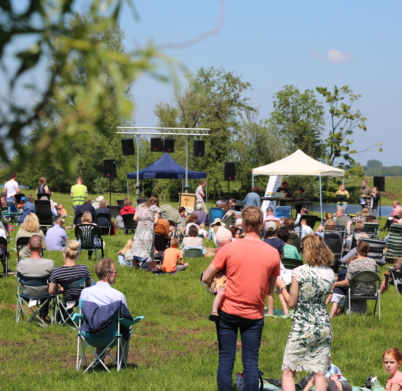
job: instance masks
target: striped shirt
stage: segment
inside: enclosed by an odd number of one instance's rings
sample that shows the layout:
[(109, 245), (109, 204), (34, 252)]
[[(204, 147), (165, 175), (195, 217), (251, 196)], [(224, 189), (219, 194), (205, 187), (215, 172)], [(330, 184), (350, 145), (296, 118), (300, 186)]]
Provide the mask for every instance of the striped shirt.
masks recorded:
[[(70, 267), (62, 266), (54, 269), (49, 279), (49, 282), (58, 284), (62, 284), (62, 282), (76, 280), (85, 277), (86, 279), (90, 279), (91, 275), (87, 266), (85, 265), (75, 265)], [(73, 289), (64, 290), (63, 296), (65, 301), (79, 300), (80, 295), (83, 288), (75, 288)]]

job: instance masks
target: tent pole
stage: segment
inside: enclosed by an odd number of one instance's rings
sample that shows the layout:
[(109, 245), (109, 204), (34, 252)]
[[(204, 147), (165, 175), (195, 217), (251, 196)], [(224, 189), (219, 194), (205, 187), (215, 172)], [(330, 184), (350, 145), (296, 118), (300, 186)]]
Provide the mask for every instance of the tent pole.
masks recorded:
[(252, 189), (254, 186), (254, 175), (252, 175)]
[(127, 178), (127, 198), (130, 198), (129, 193), (129, 182)]
[(319, 178), (320, 192), (320, 206), (321, 220), (321, 222), (323, 217), (322, 206), (322, 179), (320, 174)]
[(188, 136), (186, 136), (186, 159), (185, 176), (185, 186), (187, 192), (189, 186), (188, 183)]

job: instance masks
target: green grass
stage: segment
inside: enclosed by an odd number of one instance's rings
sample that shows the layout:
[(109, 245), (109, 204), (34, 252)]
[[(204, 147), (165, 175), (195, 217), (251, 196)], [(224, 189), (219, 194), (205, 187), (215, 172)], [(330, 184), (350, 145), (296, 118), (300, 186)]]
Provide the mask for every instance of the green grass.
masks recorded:
[[(67, 327), (55, 326), (44, 329), (32, 324), (15, 324), (16, 281), (14, 276), (0, 279), (0, 355), (2, 379), (0, 389), (9, 390), (104, 390), (192, 390), (207, 391), (216, 389), (216, 374), (218, 355), (215, 327), (208, 319), (212, 304), (212, 298), (199, 283), (200, 274), (209, 264), (212, 259), (196, 258), (188, 260), (190, 268), (175, 275), (156, 276), (144, 271), (117, 266), (119, 273), (115, 288), (125, 293), (132, 315), (145, 315), (144, 321), (134, 327), (129, 358), (130, 368), (117, 373), (114, 368), (110, 374), (100, 370), (84, 374), (75, 370), (76, 345), (76, 333)], [(402, 302), (392, 286), (382, 298), (382, 320), (372, 315), (373, 303), (369, 303), (369, 314), (362, 316), (339, 316), (332, 321), (334, 336), (332, 353), (334, 362), (353, 385), (362, 385), (368, 375), (377, 375), (383, 385), (386, 380), (386, 374), (382, 368), (381, 359), (382, 353), (391, 346), (402, 347), (402, 337), (398, 331)], [(261, 347), (259, 364), (266, 377), (280, 378), (283, 354), (292, 320), (266, 318)], [(114, 237), (105, 237), (106, 244), (105, 255), (118, 261), (116, 254), (130, 236), (119, 233)], [(62, 253), (46, 251), (44, 256), (54, 260), (57, 266), (62, 265)], [(68, 196), (54, 194), (55, 201), (65, 203), (68, 211), (73, 211)], [(80, 262), (87, 265), (93, 274), (95, 262), (88, 262), (85, 251)], [(242, 370), (240, 349), (236, 358), (234, 374)], [(11, 250), (10, 268), (16, 269), (16, 251)], [(71, 228), (68, 235), (73, 238)], [(305, 374), (297, 374), (298, 379)]]

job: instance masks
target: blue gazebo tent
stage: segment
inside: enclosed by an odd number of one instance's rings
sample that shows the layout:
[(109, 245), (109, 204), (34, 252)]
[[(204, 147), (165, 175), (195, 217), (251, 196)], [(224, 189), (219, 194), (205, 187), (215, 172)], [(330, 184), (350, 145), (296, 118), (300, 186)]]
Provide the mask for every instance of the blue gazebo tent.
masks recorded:
[[(185, 168), (179, 164), (166, 152), (161, 158), (149, 166), (139, 171), (139, 179), (185, 179)], [(199, 172), (191, 170), (188, 170), (188, 179), (199, 179), (206, 178), (207, 174), (204, 172)], [(127, 179), (137, 179), (137, 172), (127, 173)]]

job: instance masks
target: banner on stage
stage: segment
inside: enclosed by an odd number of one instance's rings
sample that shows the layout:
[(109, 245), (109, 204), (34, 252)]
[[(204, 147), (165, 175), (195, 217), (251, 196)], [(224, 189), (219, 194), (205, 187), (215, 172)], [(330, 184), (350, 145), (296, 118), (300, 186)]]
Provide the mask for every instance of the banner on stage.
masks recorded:
[[(264, 197), (271, 197), (275, 195), (276, 191), (281, 185), (283, 180), (283, 176), (281, 176), (271, 175), (269, 178), (266, 189), (264, 195)], [(269, 207), (276, 208), (276, 201), (274, 201), (264, 200), (261, 206), (261, 210), (264, 214), (264, 218), (266, 214), (266, 209)]]

